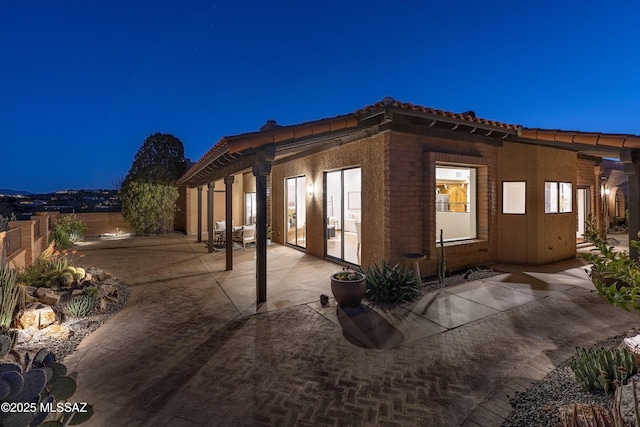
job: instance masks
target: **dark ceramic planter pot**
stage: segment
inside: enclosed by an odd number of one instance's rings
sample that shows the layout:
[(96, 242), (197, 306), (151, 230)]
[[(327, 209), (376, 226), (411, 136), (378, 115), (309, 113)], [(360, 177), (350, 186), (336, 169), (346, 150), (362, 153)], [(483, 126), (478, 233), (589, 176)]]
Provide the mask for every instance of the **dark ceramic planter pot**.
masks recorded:
[(331, 276), (331, 290), (338, 305), (344, 307), (354, 307), (359, 306), (365, 294), (366, 286), (366, 279), (363, 274), (361, 280), (345, 280), (335, 279), (335, 274)]

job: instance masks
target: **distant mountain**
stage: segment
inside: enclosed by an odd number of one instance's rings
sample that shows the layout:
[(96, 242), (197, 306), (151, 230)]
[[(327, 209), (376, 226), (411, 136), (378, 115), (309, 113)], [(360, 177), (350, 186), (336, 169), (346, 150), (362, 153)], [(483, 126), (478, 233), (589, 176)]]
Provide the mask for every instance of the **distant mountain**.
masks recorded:
[(11, 195), (31, 195), (36, 194), (31, 192), (25, 191), (16, 190), (6, 189), (0, 189), (0, 194)]

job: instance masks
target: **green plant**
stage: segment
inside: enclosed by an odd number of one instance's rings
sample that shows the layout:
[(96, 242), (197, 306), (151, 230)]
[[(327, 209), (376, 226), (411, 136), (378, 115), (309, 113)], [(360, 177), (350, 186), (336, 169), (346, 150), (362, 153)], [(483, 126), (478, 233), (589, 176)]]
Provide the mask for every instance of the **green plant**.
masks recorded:
[(17, 330), (11, 330), (7, 327), (3, 326), (4, 327), (0, 327), (0, 359), (5, 358), (13, 348), (15, 344), (17, 337)]
[(580, 347), (576, 347), (576, 354), (571, 363), (571, 368), (575, 375), (577, 381), (585, 390), (594, 389), (604, 390), (606, 393), (627, 381), (626, 380), (638, 371), (638, 367), (636, 359), (634, 355), (626, 349), (618, 350), (610, 350), (603, 348), (593, 348), (587, 349)]
[(173, 231), (174, 220), (176, 211), (176, 203), (179, 194), (177, 188), (172, 184), (165, 184), (137, 181), (129, 181), (121, 188), (120, 195), (122, 202), (122, 213), (126, 221), (140, 234), (160, 234)]
[[(37, 287), (47, 286), (48, 287), (55, 287), (63, 284), (61, 279), (62, 273), (71, 273), (73, 280), (78, 280), (77, 275), (81, 273), (83, 279), (86, 274), (83, 268), (70, 266), (77, 252), (76, 250), (67, 251), (69, 250), (55, 250), (55, 242), (51, 242), (49, 246), (39, 257), (34, 263), (21, 271), (18, 276), (18, 282)], [(78, 256), (82, 258), (84, 254)]]
[(83, 289), (82, 295), (85, 295), (91, 298), (95, 301), (97, 301), (100, 297), (100, 291), (94, 286), (90, 286)]
[(69, 249), (76, 241), (81, 241), (88, 230), (88, 226), (73, 214), (62, 216), (54, 227), (49, 240), (56, 242), (56, 247), (60, 249)]
[(0, 259), (0, 327), (9, 327), (13, 319), (14, 312), (17, 305), (23, 295), (21, 288), (17, 282), (17, 272), (8, 265), (4, 253)]
[(348, 281), (356, 281), (364, 279), (364, 275), (360, 272), (346, 268), (342, 271), (335, 274), (331, 277), (337, 280)]
[(0, 215), (0, 232), (4, 231), (8, 231), (10, 229), (9, 224), (10, 221), (16, 221), (17, 219), (14, 213), (7, 217)]
[(266, 239), (271, 240), (272, 238), (272, 228), (270, 225), (267, 227), (266, 234)]
[[(43, 349), (38, 352), (32, 359), (27, 352), (22, 360), (18, 359), (18, 363), (0, 363), (0, 388), (3, 392), (0, 400), (1, 404), (12, 403), (19, 403), (28, 410), (18, 412), (0, 411), (0, 426), (34, 426), (45, 425), (49, 427), (56, 426), (77, 425), (87, 421), (93, 414), (93, 408), (89, 405), (82, 404), (57, 406), (56, 403), (65, 403), (76, 391), (76, 382), (72, 376), (68, 376), (66, 366), (57, 362), (53, 354)], [(57, 412), (58, 407), (63, 410)], [(44, 424), (45, 418), (49, 420)]]
[[(592, 264), (591, 279), (598, 292), (602, 296), (610, 303), (626, 311), (633, 309), (640, 313), (640, 267), (636, 261), (630, 258), (627, 251), (617, 251), (600, 235), (595, 224), (595, 220), (591, 218), (586, 224), (584, 237), (596, 246), (590, 253), (582, 254), (582, 257)], [(629, 244), (640, 251), (640, 242), (631, 239)]]
[(366, 288), (365, 295), (370, 301), (380, 303), (402, 303), (415, 300), (420, 294), (422, 287), (422, 283), (418, 281), (412, 271), (407, 270), (403, 267), (399, 265), (392, 266), (389, 262), (383, 260), (381, 266), (375, 265), (367, 270), (365, 274), (366, 278)]
[(84, 317), (91, 313), (95, 307), (96, 303), (96, 299), (91, 295), (83, 293), (83, 294), (73, 297), (62, 309), (63, 313), (77, 317)]

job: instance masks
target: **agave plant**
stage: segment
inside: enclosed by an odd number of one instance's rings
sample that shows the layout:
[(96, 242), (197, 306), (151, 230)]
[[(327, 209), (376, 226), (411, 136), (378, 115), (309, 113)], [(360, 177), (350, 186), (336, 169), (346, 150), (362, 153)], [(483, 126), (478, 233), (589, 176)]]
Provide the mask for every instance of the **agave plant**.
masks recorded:
[(368, 269), (366, 273), (366, 288), (365, 295), (370, 301), (380, 303), (401, 303), (413, 301), (420, 295), (422, 288), (422, 283), (418, 281), (413, 272), (397, 264), (393, 266), (384, 259), (380, 266), (376, 264)]

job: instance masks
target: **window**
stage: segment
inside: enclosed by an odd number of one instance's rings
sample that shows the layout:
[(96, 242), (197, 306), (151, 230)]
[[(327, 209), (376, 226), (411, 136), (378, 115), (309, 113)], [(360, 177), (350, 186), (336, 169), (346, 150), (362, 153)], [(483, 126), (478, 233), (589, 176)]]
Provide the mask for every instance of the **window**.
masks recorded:
[(440, 240), (440, 230), (443, 230), (443, 241), (451, 241), (477, 238), (477, 199), (476, 195), (477, 169), (469, 167), (443, 165), (436, 167), (436, 189), (435, 200), (436, 222), (436, 241)]
[(502, 194), (503, 200), (503, 214), (525, 214), (526, 200), (526, 182), (503, 182), (503, 190)]
[(572, 183), (554, 182), (545, 182), (545, 213), (567, 213), (572, 212)]

